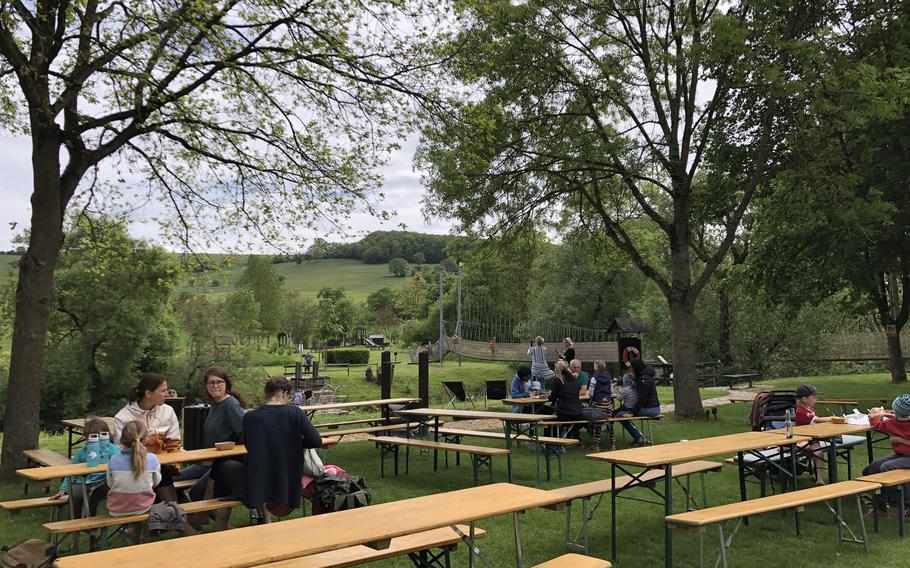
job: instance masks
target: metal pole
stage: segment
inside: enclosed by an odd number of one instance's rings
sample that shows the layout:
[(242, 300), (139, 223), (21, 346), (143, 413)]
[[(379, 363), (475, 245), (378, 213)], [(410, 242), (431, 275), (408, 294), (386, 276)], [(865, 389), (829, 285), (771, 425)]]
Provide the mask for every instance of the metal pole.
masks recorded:
[(443, 347), (445, 334), (444, 315), (444, 276), (445, 272), (443, 268), (440, 268), (439, 277), (439, 341), (438, 345), (439, 365), (441, 369), (443, 366)]
[[(461, 325), (462, 321), (461, 312), (461, 292), (462, 270), (460, 266), (459, 266), (457, 274), (456, 318), (456, 327), (455, 333), (460, 339), (462, 335)], [(462, 362), (462, 358), (459, 351), (457, 356), (458, 366), (461, 367)]]

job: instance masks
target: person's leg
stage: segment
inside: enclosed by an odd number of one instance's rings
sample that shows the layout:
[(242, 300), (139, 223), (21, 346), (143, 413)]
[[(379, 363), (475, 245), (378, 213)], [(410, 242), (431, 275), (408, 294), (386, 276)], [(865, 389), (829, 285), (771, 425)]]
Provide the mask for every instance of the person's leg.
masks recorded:
[(173, 484), (174, 479), (178, 472), (174, 466), (164, 465), (161, 468), (161, 472), (162, 480), (156, 488), (157, 501), (162, 502), (177, 502), (177, 497), (176, 490)]
[(89, 511), (91, 516), (95, 516), (97, 513), (97, 509), (99, 504), (106, 499), (109, 489), (105, 481), (102, 481), (89, 486)]
[[(643, 436), (634, 425), (632, 421), (621, 421), (622, 425), (633, 439), (633, 443), (641, 443)], [(634, 414), (633, 410), (623, 406), (622, 406), (613, 413), (614, 417), (618, 417), (633, 416)]]
[[(880, 466), (880, 471), (883, 472), (892, 471), (898, 469), (910, 469), (910, 456), (900, 455), (892, 455), (891, 458), (883, 462)], [(910, 505), (910, 483), (904, 485), (904, 500), (905, 512)]]
[(72, 501), (72, 511), (75, 518), (82, 518), (85, 494), (85, 485), (81, 483), (74, 483), (70, 485), (69, 492), (69, 497)]
[[(866, 475), (881, 473), (885, 470), (886, 465), (891, 461), (902, 457), (895, 454), (876, 459), (871, 462), (868, 467), (863, 470), (863, 474)], [(874, 507), (878, 510), (880, 516), (887, 516), (887, 501), (881, 493), (873, 496)]]
[[(235, 484), (243, 473), (243, 463), (232, 460), (226, 460), (219, 465), (216, 473), (217, 477), (214, 481), (214, 498), (223, 498), (231, 495)], [(220, 509), (215, 512), (216, 530), (222, 531), (228, 528), (228, 524), (230, 519), (231, 509)]]

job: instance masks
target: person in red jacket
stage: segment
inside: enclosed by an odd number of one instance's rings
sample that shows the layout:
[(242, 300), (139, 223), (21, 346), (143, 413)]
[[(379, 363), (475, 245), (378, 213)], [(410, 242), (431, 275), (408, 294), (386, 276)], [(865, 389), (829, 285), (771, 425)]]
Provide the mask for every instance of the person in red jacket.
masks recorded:
[[(795, 389), (796, 397), (795, 426), (801, 426), (831, 421), (832, 417), (817, 417), (814, 407), (817, 399), (817, 390), (812, 384), (802, 384)], [(811, 453), (815, 464), (816, 485), (824, 485), (828, 466), (821, 448), (821, 444), (817, 441), (798, 444), (805, 452)]]
[[(864, 475), (874, 474), (899, 469), (910, 469), (910, 394), (902, 394), (892, 402), (891, 413), (881, 408), (870, 409), (869, 414), (870, 423), (877, 431), (887, 434), (891, 437), (893, 454), (873, 461), (864, 471)], [(904, 510), (907, 511), (910, 506), (910, 483), (904, 485)], [(878, 517), (888, 517), (886, 505), (878, 496), (876, 506), (879, 510)]]

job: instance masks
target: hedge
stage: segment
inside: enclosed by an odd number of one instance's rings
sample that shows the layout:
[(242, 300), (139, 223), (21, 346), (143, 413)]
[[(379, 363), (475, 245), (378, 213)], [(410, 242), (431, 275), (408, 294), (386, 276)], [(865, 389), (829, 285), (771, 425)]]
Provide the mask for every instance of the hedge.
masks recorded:
[(358, 365), (369, 364), (370, 353), (369, 349), (363, 348), (340, 348), (327, 350), (326, 355), (326, 364), (343, 364), (348, 363)]

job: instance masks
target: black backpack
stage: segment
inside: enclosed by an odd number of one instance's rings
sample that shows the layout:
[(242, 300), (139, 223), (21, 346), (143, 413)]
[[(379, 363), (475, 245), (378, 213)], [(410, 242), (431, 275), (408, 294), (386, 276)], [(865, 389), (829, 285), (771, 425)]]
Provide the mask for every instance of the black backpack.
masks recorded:
[(54, 561), (57, 557), (57, 552), (55, 548), (45, 541), (37, 539), (30, 539), (12, 547), (2, 546), (0, 557), (0, 565), (4, 568), (48, 568), (52, 566)]
[(355, 476), (347, 477), (335, 475), (326, 475), (316, 480), (315, 499), (321, 502), (324, 512), (334, 512), (368, 506), (373, 499), (365, 481), (360, 477)]

